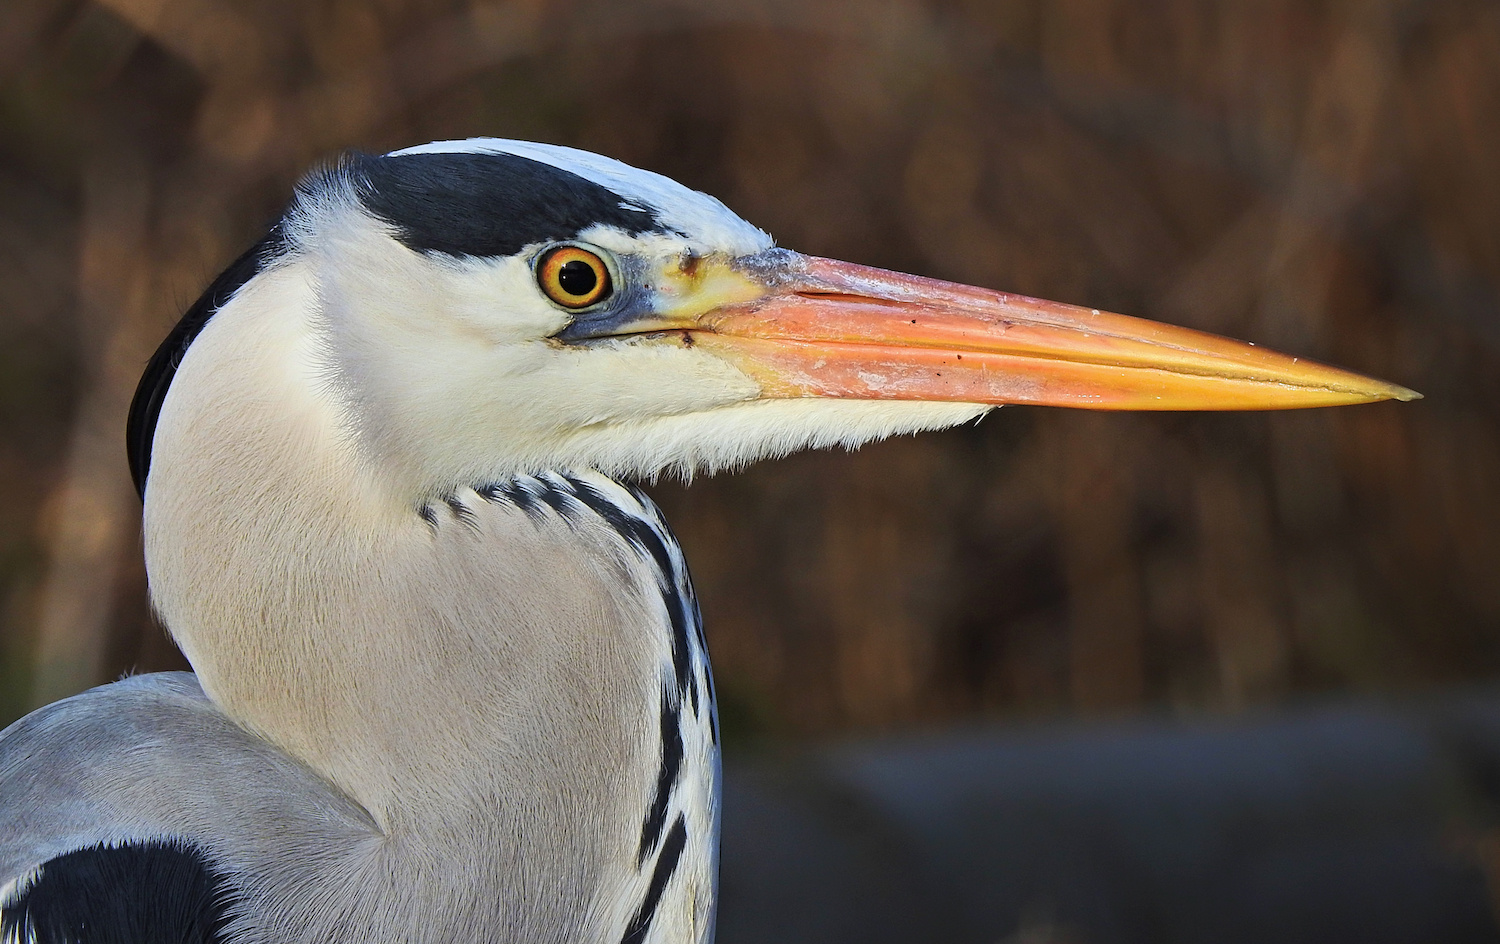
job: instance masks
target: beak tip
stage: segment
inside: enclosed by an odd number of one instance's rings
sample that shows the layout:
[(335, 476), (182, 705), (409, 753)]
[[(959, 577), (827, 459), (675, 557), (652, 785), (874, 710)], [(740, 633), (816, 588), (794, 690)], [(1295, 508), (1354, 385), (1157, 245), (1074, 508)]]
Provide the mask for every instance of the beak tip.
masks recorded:
[(1424, 395), (1414, 390), (1395, 384), (1383, 384), (1379, 389), (1373, 392), (1377, 400), (1393, 400), (1401, 402), (1409, 402), (1424, 399)]

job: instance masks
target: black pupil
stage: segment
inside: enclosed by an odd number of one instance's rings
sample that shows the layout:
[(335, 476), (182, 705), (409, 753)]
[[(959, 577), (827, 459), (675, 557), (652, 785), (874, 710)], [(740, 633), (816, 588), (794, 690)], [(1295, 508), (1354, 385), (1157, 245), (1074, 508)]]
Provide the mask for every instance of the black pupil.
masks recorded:
[(562, 265), (558, 271), (558, 285), (569, 295), (580, 297), (587, 296), (595, 290), (598, 284), (598, 277), (593, 267), (583, 261), (573, 260)]

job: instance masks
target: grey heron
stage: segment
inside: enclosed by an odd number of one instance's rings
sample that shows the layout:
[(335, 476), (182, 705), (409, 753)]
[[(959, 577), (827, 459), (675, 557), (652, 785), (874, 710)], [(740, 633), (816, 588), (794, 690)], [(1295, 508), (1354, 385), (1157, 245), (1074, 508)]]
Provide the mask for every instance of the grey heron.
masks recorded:
[(347, 158), (306, 178), (272, 231), (216, 279), (151, 359), (129, 416), (130, 465), (141, 496), (152, 604), (196, 671), (125, 678), (35, 711), (0, 734), (0, 926), (10, 941), (709, 942), (714, 926), (720, 771), (713, 685), (697, 606), (678, 544), (636, 480), (730, 469), (763, 457), (957, 425), (1003, 402), (1123, 409), (1233, 409), (1320, 406), (1416, 396), (1403, 388), (1184, 328), (796, 254), (703, 193), (600, 156), (556, 146), (480, 138)]

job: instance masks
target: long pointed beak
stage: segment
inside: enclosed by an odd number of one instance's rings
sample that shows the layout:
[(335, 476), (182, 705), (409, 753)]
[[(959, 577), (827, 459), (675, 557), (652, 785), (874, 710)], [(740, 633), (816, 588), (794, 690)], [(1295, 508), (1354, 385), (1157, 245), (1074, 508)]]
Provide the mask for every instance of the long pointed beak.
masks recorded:
[(739, 272), (764, 289), (758, 296), (701, 312), (686, 330), (692, 342), (730, 361), (761, 384), (763, 396), (775, 398), (817, 397), (1034, 404), (1110, 410), (1246, 410), (1302, 408), (1421, 397), (1407, 388), (1215, 335), (1126, 316), (778, 250), (738, 261)]

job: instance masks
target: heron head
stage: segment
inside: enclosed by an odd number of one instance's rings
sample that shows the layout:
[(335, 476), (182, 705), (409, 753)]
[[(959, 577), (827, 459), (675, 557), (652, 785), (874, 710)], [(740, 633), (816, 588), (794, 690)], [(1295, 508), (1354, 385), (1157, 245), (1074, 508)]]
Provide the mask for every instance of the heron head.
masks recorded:
[[(522, 142), (482, 139), (434, 144), (377, 157), (356, 156), (308, 177), (248, 279), (295, 278), (305, 285), (320, 395), (337, 404), (349, 444), (408, 491), (429, 493), (543, 468), (589, 468), (629, 476), (711, 471), (807, 447), (856, 444), (893, 434), (954, 425), (1005, 402), (1115, 409), (1245, 409), (1327, 405), (1414, 396), (1409, 390), (1224, 339), (1127, 317), (797, 254), (783, 248), (714, 199), (662, 177), (584, 151)], [(169, 358), (141, 387), (161, 401)]]

